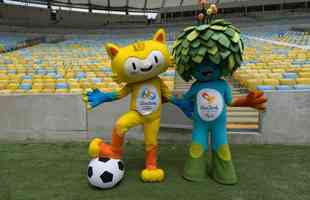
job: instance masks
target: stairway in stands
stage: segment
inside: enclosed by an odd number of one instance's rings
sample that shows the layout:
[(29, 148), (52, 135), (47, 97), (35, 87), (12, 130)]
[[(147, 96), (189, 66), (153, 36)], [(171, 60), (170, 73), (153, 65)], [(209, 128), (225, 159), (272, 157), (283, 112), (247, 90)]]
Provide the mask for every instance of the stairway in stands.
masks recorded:
[[(229, 107), (228, 110), (228, 122), (227, 127), (229, 132), (234, 133), (252, 133), (257, 134), (259, 130), (259, 113), (255, 109), (244, 107)], [(192, 83), (192, 82), (187, 83), (182, 80), (179, 76), (176, 76), (175, 85), (175, 92), (178, 93), (183, 93), (187, 91)], [(247, 92), (245, 88), (240, 87), (238, 83), (237, 82), (233, 80), (229, 80), (231, 86), (233, 90), (233, 96), (236, 97), (241, 95), (245, 95)]]

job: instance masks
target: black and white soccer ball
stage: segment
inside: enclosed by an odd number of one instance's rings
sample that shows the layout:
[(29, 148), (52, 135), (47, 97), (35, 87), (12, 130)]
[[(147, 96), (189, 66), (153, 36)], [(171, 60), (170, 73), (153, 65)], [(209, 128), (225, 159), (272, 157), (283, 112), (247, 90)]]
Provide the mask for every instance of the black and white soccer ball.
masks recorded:
[(124, 166), (123, 161), (122, 161), (118, 159), (114, 159), (103, 157), (99, 158), (95, 158), (90, 161), (87, 171), (89, 183), (94, 186), (96, 187), (105, 189), (114, 187), (117, 184), (121, 181), (124, 175)]

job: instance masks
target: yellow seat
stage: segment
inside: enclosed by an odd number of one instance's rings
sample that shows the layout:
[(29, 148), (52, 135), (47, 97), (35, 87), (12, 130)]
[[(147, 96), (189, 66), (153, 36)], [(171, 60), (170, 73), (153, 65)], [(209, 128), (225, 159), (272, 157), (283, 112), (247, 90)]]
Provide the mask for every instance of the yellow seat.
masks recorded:
[(71, 89), (70, 87), (70, 91), (69, 89), (70, 93), (79, 93), (79, 94), (83, 93), (83, 89), (81, 88), (73, 88)]
[(279, 85), (279, 80), (275, 79), (263, 79), (263, 85), (268, 85), (275, 86)]
[(280, 85), (291, 85), (291, 86), (296, 84), (296, 81), (293, 79), (279, 79)]
[(275, 73), (284, 73), (286, 71), (283, 69), (272, 69), (272, 72)]
[(55, 89), (47, 88), (45, 88), (40, 91), (43, 93), (54, 93), (55, 91)]
[(300, 72), (298, 73), (300, 78), (310, 78), (310, 71), (308, 72)]
[(282, 74), (280, 73), (270, 73), (266, 76), (268, 76), (268, 78), (277, 79), (281, 79), (282, 78)]
[(60, 88), (62, 89), (57, 89), (56, 88), (55, 93), (64, 94), (69, 92), (69, 90), (65, 88)]
[(8, 83), (6, 82), (0, 82), (0, 90), (3, 90), (7, 88)]
[(55, 83), (46, 82), (48, 83), (44, 83), (43, 88), (46, 89), (55, 89)]
[(12, 90), (8, 89), (3, 89), (5, 90), (0, 90), (0, 94), (8, 94), (12, 92)]
[(87, 81), (84, 81), (80, 82), (80, 87), (84, 89), (91, 88), (94, 86), (92, 82)]
[(256, 90), (256, 86), (259, 85), (263, 84), (263, 81), (258, 79), (250, 79), (246, 81), (246, 87), (250, 90)]
[(0, 76), (0, 81), (3, 80), (9, 80), (9, 77), (5, 75), (6, 76)]
[(42, 88), (32, 88), (32, 89), (27, 92), (29, 93), (41, 93)]
[(18, 89), (19, 85), (19, 83), (9, 83), (7, 87), (7, 89), (14, 90)]
[(74, 83), (76, 82), (73, 82), (69, 83), (70, 90), (71, 89), (75, 89), (80, 88), (80, 84), (78, 82)]
[(75, 73), (73, 72), (67, 72), (64, 77), (67, 79), (70, 79), (75, 77)]
[(310, 84), (310, 78), (297, 78), (296, 81), (297, 84)]

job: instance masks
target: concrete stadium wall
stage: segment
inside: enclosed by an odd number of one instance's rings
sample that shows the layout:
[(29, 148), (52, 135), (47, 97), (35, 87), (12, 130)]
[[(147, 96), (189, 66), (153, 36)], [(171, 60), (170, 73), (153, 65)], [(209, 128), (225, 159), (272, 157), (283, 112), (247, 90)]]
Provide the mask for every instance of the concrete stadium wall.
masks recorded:
[[(129, 97), (123, 99), (115, 102), (107, 103), (91, 111), (87, 112), (83, 103), (80, 95), (69, 94), (63, 95), (40, 95), (0, 95), (0, 140), (24, 140), (29, 139), (52, 140), (89, 140), (94, 137), (101, 137), (109, 140), (111, 137), (111, 132), (116, 121), (124, 112), (128, 111), (129, 103)], [(250, 134), (242, 133), (230, 133), (229, 138), (231, 143), (261, 143), (272, 144), (276, 143), (283, 144), (310, 144), (310, 93), (300, 92), (293, 93), (267, 93), (269, 101), (267, 111), (260, 116), (260, 133), (254, 137)], [(162, 141), (185, 142), (189, 142), (191, 137), (191, 121), (186, 118), (183, 113), (174, 106), (170, 104), (165, 104), (163, 109), (159, 137)], [(127, 134), (126, 139), (143, 140), (143, 129), (141, 126), (131, 129)]]
[(86, 139), (87, 134), (87, 117), (86, 110), (79, 95), (4, 95), (6, 96), (0, 95), (0, 140), (14, 140), (37, 139), (47, 140), (51, 139), (74, 140)]
[(276, 143), (285, 144), (310, 144), (310, 92), (282, 92), (280, 93), (266, 93), (268, 100), (268, 106), (267, 111), (260, 115), (262, 140), (263, 143), (268, 143), (272, 144)]

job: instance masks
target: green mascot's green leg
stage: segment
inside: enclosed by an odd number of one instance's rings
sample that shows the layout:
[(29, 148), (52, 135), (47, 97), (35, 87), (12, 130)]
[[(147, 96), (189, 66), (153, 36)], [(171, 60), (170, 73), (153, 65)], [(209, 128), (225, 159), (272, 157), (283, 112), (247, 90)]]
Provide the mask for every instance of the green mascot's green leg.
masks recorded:
[[(214, 132), (212, 129), (212, 165), (213, 163), (211, 174), (212, 174), (212, 178), (219, 183), (223, 184), (227, 184), (230, 185), (235, 184), (238, 182), (235, 170), (231, 156), (231, 155), (228, 143), (227, 145), (227, 140), (226, 127), (222, 127), (216, 126)], [(220, 127), (223, 130), (219, 131)]]
[(208, 153), (207, 149), (208, 149), (207, 128), (204, 122), (194, 121), (194, 129), (192, 135), (192, 143), (189, 150), (189, 156), (185, 164), (183, 176), (186, 179), (192, 181), (204, 181), (207, 177), (207, 173)]

